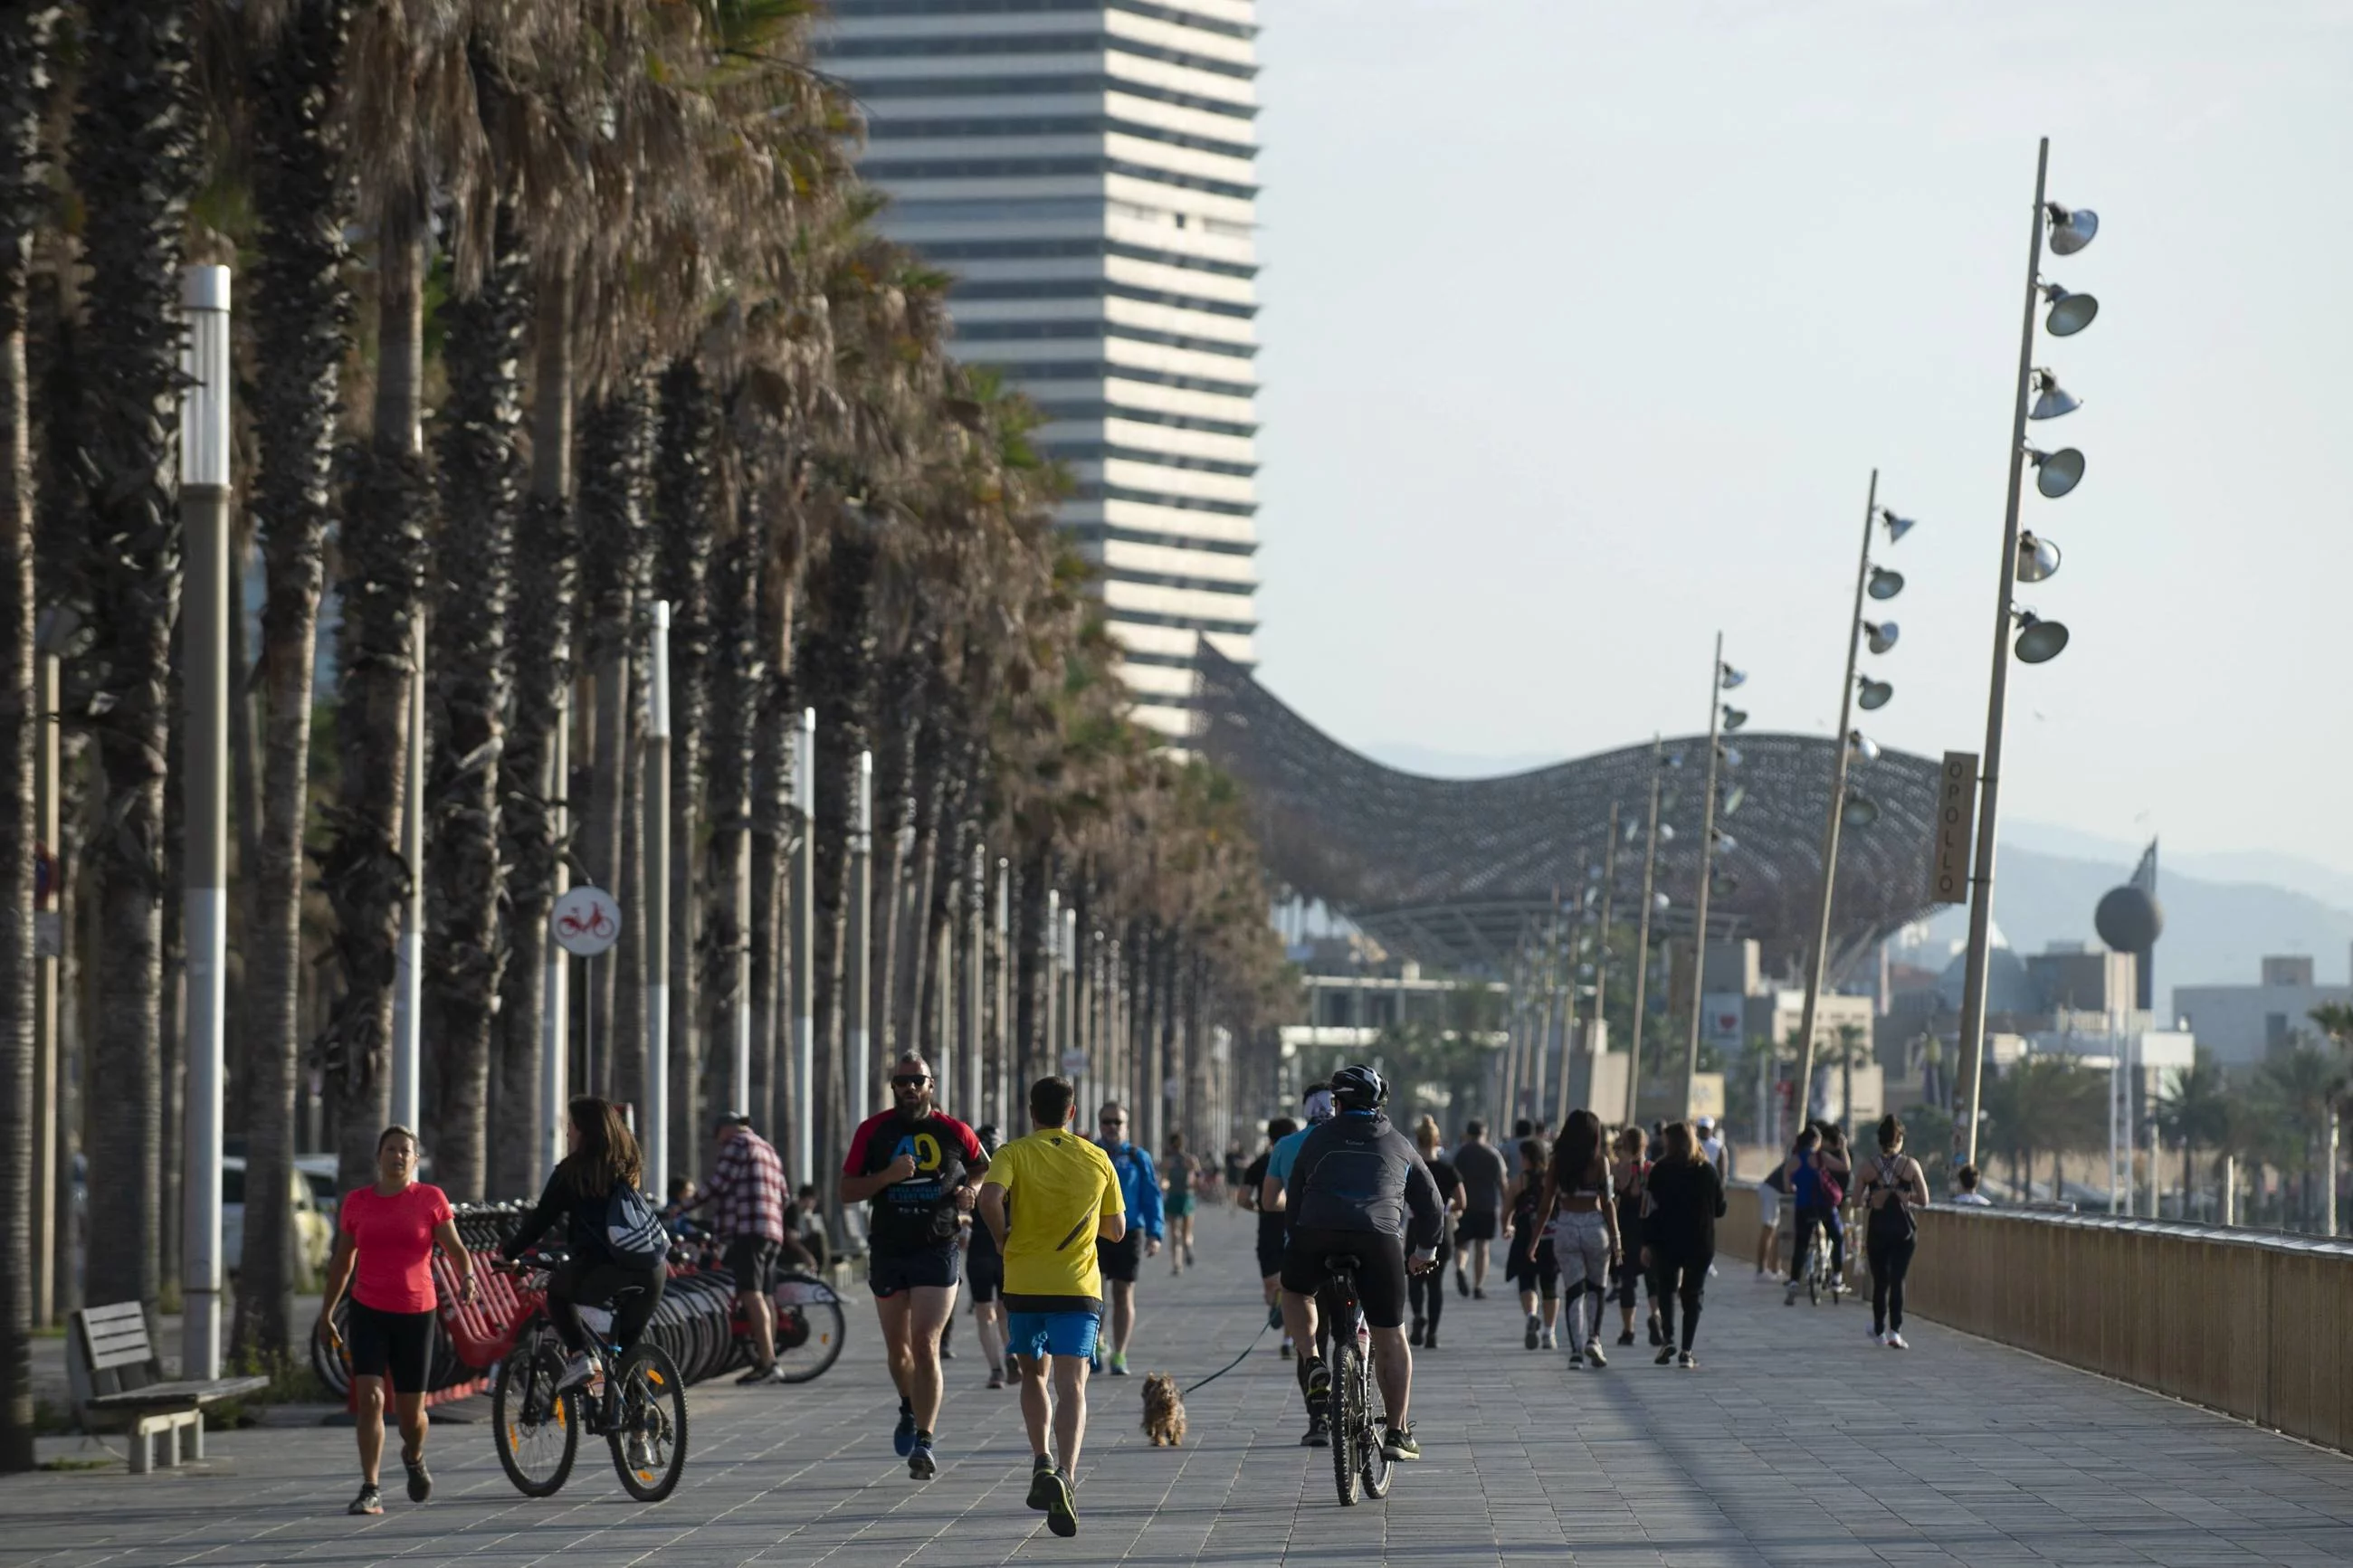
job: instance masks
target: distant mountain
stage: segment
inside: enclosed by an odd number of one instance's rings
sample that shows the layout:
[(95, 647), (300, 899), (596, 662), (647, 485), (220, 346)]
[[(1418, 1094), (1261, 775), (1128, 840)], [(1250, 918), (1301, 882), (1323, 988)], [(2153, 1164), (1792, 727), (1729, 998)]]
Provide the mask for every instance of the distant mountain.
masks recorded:
[[(2160, 853), (2159, 895), (2167, 923), (2155, 952), (2155, 974), (2159, 1005), (2169, 1011), (2173, 986), (2256, 982), (2262, 957), (2270, 954), (2312, 954), (2316, 961), (2316, 978), (2326, 984), (2345, 980), (2353, 946), (2353, 911), (2297, 888), (2192, 875)], [(2094, 942), (2094, 912), (2100, 897), (2127, 878), (2139, 851), (2132, 846), (2103, 846), (2115, 853), (2093, 859), (2047, 852), (2018, 841), (2050, 843), (2064, 830), (2031, 829), (2015, 837), (2006, 828), (1998, 868), (1995, 921), (2020, 955), (2042, 952), (2051, 941)], [(1967, 939), (1966, 910), (1947, 908), (1930, 921), (1926, 947), (1915, 961), (1940, 969), (1954, 942)], [(2201, 865), (2265, 864), (2289, 858), (2261, 856), (2180, 857)], [(2297, 862), (2299, 882), (2332, 876), (2325, 868)]]
[[(2297, 856), (2268, 851), (2186, 852), (2171, 849), (2160, 840), (2159, 868), (2161, 884), (2177, 873), (2215, 883), (2263, 884), (2302, 895), (2337, 909), (2353, 910), (2353, 873)], [(2113, 864), (2120, 868), (2119, 881), (2137, 862), (2147, 841), (2115, 839), (2045, 824), (2023, 822), (2003, 825), (2002, 849), (2007, 855), (2012, 847), (2068, 858)]]

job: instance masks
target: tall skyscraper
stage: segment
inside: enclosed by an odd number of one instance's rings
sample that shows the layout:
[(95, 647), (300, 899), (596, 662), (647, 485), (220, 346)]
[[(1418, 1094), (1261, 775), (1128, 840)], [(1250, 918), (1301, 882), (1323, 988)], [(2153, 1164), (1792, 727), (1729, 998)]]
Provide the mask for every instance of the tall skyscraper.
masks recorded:
[(1141, 721), (1174, 735), (1187, 732), (1197, 637), (1244, 664), (1254, 661), (1254, 0), (832, 0), (833, 20), (820, 31), (822, 66), (851, 86), (869, 119), (862, 172), (894, 198), (884, 228), (960, 277), (951, 301), (963, 358), (1000, 367), (1049, 416), (1042, 447), (1071, 468), (1079, 487), (1061, 517), (1083, 552), (1103, 568), (1102, 594)]

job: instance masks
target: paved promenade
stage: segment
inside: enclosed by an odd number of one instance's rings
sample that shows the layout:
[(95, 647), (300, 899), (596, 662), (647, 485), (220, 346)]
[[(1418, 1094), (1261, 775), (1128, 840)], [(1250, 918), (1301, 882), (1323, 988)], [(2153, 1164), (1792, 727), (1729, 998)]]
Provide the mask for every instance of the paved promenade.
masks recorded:
[[(440, 1488), (431, 1504), (409, 1506), (394, 1484), (380, 1521), (343, 1515), (356, 1481), (349, 1430), (259, 1429), (215, 1436), (207, 1466), (175, 1475), (47, 1474), (0, 1479), (0, 1568), (132, 1568), (151, 1564), (620, 1565), (975, 1568), (992, 1563), (1530, 1565), (1955, 1564), (2326, 1564), (2353, 1562), (2353, 1460), (1918, 1322), (1907, 1355), (1869, 1342), (1865, 1307), (1783, 1309), (1779, 1292), (1727, 1258), (1704, 1317), (1698, 1372), (1659, 1370), (1638, 1345), (1600, 1372), (1567, 1376), (1561, 1357), (1524, 1352), (1514, 1303), (1449, 1297), (1441, 1349), (1419, 1358), (1416, 1417), (1428, 1458), (1400, 1470), (1388, 1501), (1337, 1508), (1325, 1453), (1302, 1449), (1293, 1375), (1267, 1337), (1245, 1365), (1190, 1397), (1191, 1441), (1181, 1452), (1148, 1448), (1139, 1433), (1140, 1380), (1098, 1380), (1077, 1540), (1053, 1539), (1022, 1502), (1028, 1458), (1014, 1393), (991, 1394), (966, 1322), (960, 1322), (936, 1480), (913, 1484), (888, 1445), (894, 1408), (863, 1301), (842, 1363), (806, 1389), (696, 1392), (691, 1471), (676, 1497), (651, 1509), (625, 1499), (600, 1448), (587, 1447), (565, 1493), (540, 1503), (515, 1495), (498, 1468), (485, 1424), (440, 1426), (429, 1449)], [(1178, 1279), (1148, 1265), (1136, 1365), (1198, 1377), (1228, 1361), (1261, 1323), (1244, 1218), (1205, 1215), (1203, 1268)]]

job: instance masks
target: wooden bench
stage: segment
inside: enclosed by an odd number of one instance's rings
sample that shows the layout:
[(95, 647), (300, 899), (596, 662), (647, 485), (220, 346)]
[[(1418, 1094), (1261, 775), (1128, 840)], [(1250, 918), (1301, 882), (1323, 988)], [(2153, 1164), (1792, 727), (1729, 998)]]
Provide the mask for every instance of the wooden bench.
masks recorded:
[(78, 1424), (84, 1432), (92, 1430), (92, 1418), (122, 1419), (132, 1440), (128, 1460), (131, 1474), (149, 1474), (153, 1464), (153, 1437), (160, 1434), (165, 1438), (164, 1466), (203, 1458), (203, 1408), (206, 1405), (267, 1387), (267, 1377), (247, 1376), (211, 1380), (165, 1381), (161, 1358), (153, 1345), (143, 1308), (136, 1301), (75, 1311), (69, 1327), (68, 1361), (70, 1392)]

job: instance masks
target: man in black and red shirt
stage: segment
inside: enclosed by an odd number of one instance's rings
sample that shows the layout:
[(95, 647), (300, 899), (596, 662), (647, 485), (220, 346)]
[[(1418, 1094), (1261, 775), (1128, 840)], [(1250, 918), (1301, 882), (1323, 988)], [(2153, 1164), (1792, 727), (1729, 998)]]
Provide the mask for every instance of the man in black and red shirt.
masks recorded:
[(943, 1390), (938, 1341), (955, 1306), (959, 1272), (960, 1215), (971, 1211), (987, 1159), (971, 1128), (934, 1108), (933, 1078), (924, 1058), (909, 1053), (895, 1063), (892, 1079), (893, 1109), (862, 1121), (852, 1138), (844, 1164), (840, 1190), (843, 1202), (870, 1202), (869, 1247), (870, 1279), (901, 1404), (893, 1447), (917, 1479), (935, 1475), (933, 1438)]

